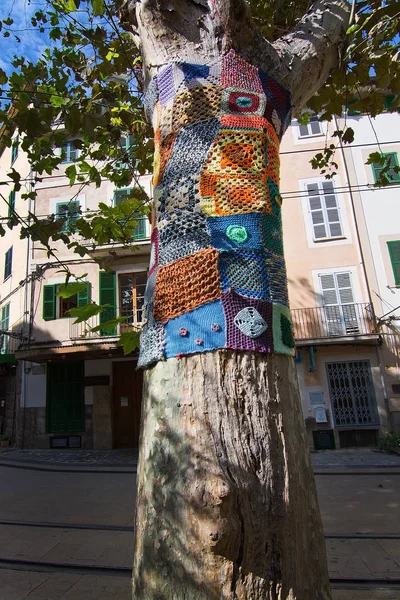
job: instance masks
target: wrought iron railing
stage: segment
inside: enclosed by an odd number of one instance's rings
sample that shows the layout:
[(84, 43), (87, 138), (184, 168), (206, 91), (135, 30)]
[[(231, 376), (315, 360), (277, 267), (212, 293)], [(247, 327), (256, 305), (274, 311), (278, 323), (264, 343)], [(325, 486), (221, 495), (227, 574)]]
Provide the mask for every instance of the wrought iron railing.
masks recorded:
[(26, 331), (28, 326), (25, 322), (24, 318), (21, 318), (10, 327), (6, 331), (0, 330), (0, 354), (14, 354), (19, 348), (24, 341), (26, 341)]
[(355, 336), (372, 334), (376, 332), (373, 313), (372, 305), (368, 303), (352, 303), (354, 304), (297, 309), (291, 310), (294, 336), (296, 340), (316, 339), (325, 338)]
[(96, 331), (92, 330), (108, 320), (115, 318), (115, 314), (109, 314), (108, 316), (106, 311), (100, 322), (100, 315), (96, 315), (81, 323), (74, 323), (74, 319), (70, 318), (70, 339), (74, 340), (85, 339), (98, 339), (99, 341), (103, 338), (108, 337), (116, 337), (127, 331), (134, 330), (139, 330), (141, 326), (141, 314), (136, 311), (124, 311), (123, 315), (117, 315), (122, 316), (126, 319), (111, 329), (107, 328), (107, 326)]

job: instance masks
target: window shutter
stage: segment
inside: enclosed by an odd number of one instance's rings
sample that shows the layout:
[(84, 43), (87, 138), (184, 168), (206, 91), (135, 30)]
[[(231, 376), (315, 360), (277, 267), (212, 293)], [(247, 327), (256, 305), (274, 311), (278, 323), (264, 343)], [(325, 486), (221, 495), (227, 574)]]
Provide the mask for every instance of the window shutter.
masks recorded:
[[(1, 328), (3, 332), (8, 331), (9, 327), (9, 319), (10, 305), (9, 303), (2, 307), (1, 316)], [(1, 341), (0, 354), (7, 354), (8, 350), (9, 336), (3, 334), (0, 339)]]
[(15, 208), (15, 190), (12, 190), (9, 195), (8, 202), (9, 206), (8, 207), (8, 217), (10, 217), (13, 215)]
[(327, 235), (324, 218), (321, 201), (321, 198), (319, 194), (318, 184), (308, 184), (307, 189), (309, 196), (309, 204), (314, 234), (314, 239), (322, 239), (327, 237)]
[(43, 320), (52, 320), (56, 318), (56, 285), (43, 285)]
[(349, 304), (354, 303), (354, 299), (353, 294), (350, 273), (336, 273), (337, 284), (339, 292), (340, 304)]
[[(100, 292), (99, 296), (101, 305), (106, 304), (110, 305), (100, 314), (100, 323), (103, 323), (116, 317), (116, 276), (115, 272), (110, 272), (100, 271), (99, 276), (100, 280), (99, 285)], [(105, 329), (100, 331), (100, 335), (116, 335), (116, 328), (111, 330)]]
[(394, 276), (395, 284), (400, 286), (400, 241), (395, 241), (387, 242), (393, 272)]
[(17, 135), (12, 144), (11, 155), (11, 165), (14, 163), (18, 155), (19, 143), (19, 136)]
[(63, 226), (62, 231), (67, 232), (73, 227), (80, 216), (80, 205), (79, 201), (72, 201), (68, 202), (57, 203), (56, 208), (56, 218), (63, 221)]
[(372, 166), (373, 174), (375, 183), (377, 182), (380, 176), (382, 171), (388, 162), (390, 168), (385, 174), (386, 179), (391, 183), (400, 182), (400, 172), (396, 172), (393, 168), (399, 166), (398, 161), (397, 152), (391, 153), (386, 153), (382, 155), (386, 161), (384, 166), (378, 163), (373, 163)]
[(90, 303), (91, 301), (91, 285), (88, 281), (85, 288), (77, 294), (77, 306), (79, 307)]
[(338, 305), (338, 299), (336, 290), (334, 274), (328, 274), (326, 275), (320, 275), (321, 287), (324, 305)]
[(127, 189), (115, 190), (114, 195), (114, 206), (116, 206), (119, 204), (128, 197), (131, 192), (131, 188)]
[(11, 275), (12, 271), (12, 265), (13, 247), (12, 247), (6, 252), (5, 257), (4, 280), (5, 279), (6, 279)]
[(135, 229), (133, 237), (135, 238), (133, 239), (141, 239), (146, 238), (146, 224), (147, 218), (139, 215), (137, 217), (137, 225)]

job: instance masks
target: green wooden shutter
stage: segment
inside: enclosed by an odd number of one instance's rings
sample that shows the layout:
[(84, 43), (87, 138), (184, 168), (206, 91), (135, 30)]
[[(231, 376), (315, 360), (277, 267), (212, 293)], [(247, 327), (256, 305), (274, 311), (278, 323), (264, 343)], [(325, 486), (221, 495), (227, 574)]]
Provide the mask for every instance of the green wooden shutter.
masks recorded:
[(400, 285), (400, 241), (392, 241), (387, 243), (390, 257), (394, 276), (395, 282), (396, 285)]
[(85, 431), (84, 377), (84, 361), (76, 361), (78, 362), (54, 363), (48, 364), (47, 373), (47, 397), (46, 401), (47, 417), (47, 429), (49, 433), (77, 433)]
[(13, 247), (10, 247), (8, 251), (6, 252), (5, 257), (4, 278), (4, 280), (8, 278), (12, 273), (12, 265), (13, 251)]
[(17, 135), (12, 144), (11, 153), (11, 165), (14, 163), (18, 155), (19, 141), (19, 136)]
[(12, 190), (9, 195), (8, 202), (8, 217), (10, 217), (13, 215), (15, 208), (15, 190)]
[(79, 307), (87, 304), (91, 302), (91, 284), (88, 282), (84, 290), (78, 292), (77, 297), (77, 306)]
[(386, 167), (387, 162), (389, 162), (390, 168), (385, 174), (386, 179), (391, 183), (400, 182), (400, 173), (395, 171), (393, 167), (399, 166), (398, 161), (397, 152), (391, 153), (386, 153), (382, 155), (386, 159), (385, 166), (378, 163), (372, 163), (372, 168), (374, 177), (374, 181), (377, 182), (384, 167)]
[(115, 190), (114, 195), (114, 206), (116, 206), (126, 199), (129, 195), (131, 192), (131, 190), (132, 189), (129, 188), (125, 189)]
[(137, 225), (135, 229), (133, 237), (135, 238), (133, 239), (141, 239), (146, 238), (146, 225), (147, 217), (144, 217), (140, 215), (137, 215)]
[[(115, 272), (110, 272), (100, 271), (99, 275), (100, 279), (99, 286), (100, 292), (99, 297), (101, 305), (106, 304), (110, 305), (100, 314), (100, 323), (103, 323), (116, 317), (116, 276)], [(100, 335), (116, 335), (117, 331), (115, 327), (111, 330), (105, 329), (100, 331)]]
[(52, 320), (56, 318), (56, 285), (43, 285), (43, 320)]
[[(9, 321), (10, 305), (9, 303), (2, 307), (1, 316), (1, 327), (2, 331), (8, 331), (9, 327)], [(5, 335), (1, 335), (1, 343), (0, 354), (7, 354), (8, 350), (9, 336)]]

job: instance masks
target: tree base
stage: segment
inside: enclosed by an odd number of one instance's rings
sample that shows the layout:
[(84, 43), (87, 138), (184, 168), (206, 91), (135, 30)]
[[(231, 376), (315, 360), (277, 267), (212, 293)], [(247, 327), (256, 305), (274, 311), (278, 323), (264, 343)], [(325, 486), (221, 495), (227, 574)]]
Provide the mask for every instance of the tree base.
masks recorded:
[(330, 595), (325, 546), (309, 452), (307, 447), (293, 359), (287, 356), (228, 351), (218, 351), (161, 362), (145, 373), (142, 437), (139, 462), (133, 592), (134, 600), (295, 600), (330, 600)]

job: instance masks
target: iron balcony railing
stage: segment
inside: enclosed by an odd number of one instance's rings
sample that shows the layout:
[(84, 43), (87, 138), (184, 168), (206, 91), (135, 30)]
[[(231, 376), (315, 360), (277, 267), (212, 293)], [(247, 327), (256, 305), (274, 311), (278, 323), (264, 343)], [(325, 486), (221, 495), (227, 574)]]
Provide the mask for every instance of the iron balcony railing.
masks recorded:
[[(81, 323), (75, 323), (73, 318), (70, 319), (70, 339), (77, 340), (97, 339), (100, 342), (102, 338), (109, 337), (117, 337), (126, 331), (135, 330), (139, 330), (141, 327), (141, 311), (122, 311), (119, 316), (125, 317), (125, 320), (112, 329), (106, 328), (102, 328), (96, 331), (91, 330), (101, 325), (100, 319), (100, 315), (96, 315)], [(116, 318), (113, 314), (107, 315), (107, 310), (102, 318), (102, 322)]]
[(293, 325), (294, 339), (299, 340), (316, 339), (338, 337), (351, 337), (376, 333), (376, 329), (374, 321), (372, 304), (366, 303), (353, 303), (351, 304), (298, 309), (291, 310), (291, 314)]

